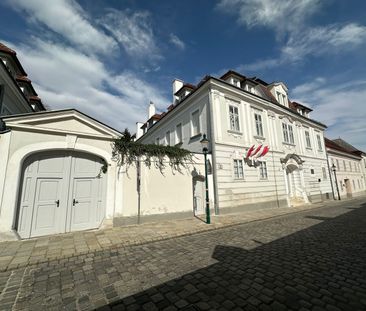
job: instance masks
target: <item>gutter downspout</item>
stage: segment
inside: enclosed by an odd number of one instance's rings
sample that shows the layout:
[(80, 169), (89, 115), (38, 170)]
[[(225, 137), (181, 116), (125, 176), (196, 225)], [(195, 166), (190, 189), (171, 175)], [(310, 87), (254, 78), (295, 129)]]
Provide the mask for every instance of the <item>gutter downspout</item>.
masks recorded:
[(333, 184), (331, 171), (329, 161), (327, 149), (325, 148), (327, 160), (328, 172), (330, 178), (330, 182), (333, 196), (333, 199), (336, 200), (334, 191), (334, 187)]
[(212, 90), (211, 88), (209, 91), (209, 97), (208, 110), (210, 125), (211, 150), (212, 158), (212, 169), (213, 177), (214, 199), (214, 205), (215, 215), (219, 215), (220, 211), (219, 210), (218, 187), (217, 180), (217, 172), (216, 151), (215, 136), (214, 125), (213, 106), (214, 104)]
[(2, 85), (0, 85), (0, 133), (5, 130), (5, 124), (2, 119), (1, 116), (1, 114), (3, 106), (4, 89), (4, 86)]

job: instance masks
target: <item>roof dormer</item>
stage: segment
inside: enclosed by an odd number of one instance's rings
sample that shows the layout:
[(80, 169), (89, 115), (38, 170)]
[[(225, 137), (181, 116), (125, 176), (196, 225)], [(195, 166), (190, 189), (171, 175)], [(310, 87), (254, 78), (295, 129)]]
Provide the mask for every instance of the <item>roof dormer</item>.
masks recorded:
[(295, 111), (299, 114), (303, 116), (308, 118), (310, 117), (310, 113), (312, 110), (312, 109), (297, 102), (290, 102), (289, 107), (293, 110)]
[(221, 75), (221, 79), (237, 87), (241, 88), (242, 87), (242, 83), (245, 79), (246, 81), (246, 77), (234, 71), (231, 70), (227, 72), (222, 76)]
[(269, 85), (268, 88), (279, 104), (280, 104), (286, 107), (289, 107), (288, 94), (288, 89), (284, 83), (282, 82), (277, 82)]
[(183, 99), (191, 93), (191, 92), (197, 87), (191, 84), (186, 83), (173, 95), (177, 97), (179, 101), (183, 100)]

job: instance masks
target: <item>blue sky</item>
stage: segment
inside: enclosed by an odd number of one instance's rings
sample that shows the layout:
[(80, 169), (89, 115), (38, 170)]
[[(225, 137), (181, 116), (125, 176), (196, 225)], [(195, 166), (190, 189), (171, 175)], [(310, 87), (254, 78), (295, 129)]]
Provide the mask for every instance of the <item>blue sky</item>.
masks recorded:
[(360, 148), (366, 149), (366, 2), (362, 0), (339, 1), (335, 0), (220, 0), (182, 1), (162, 0), (148, 1), (126, 0), (122, 1), (26, 0), (5, 0), (0, 3), (0, 40), (17, 51), (19, 57), (43, 102), (53, 109), (74, 107), (119, 129), (126, 127), (134, 130), (136, 121), (145, 121), (149, 101), (153, 100), (162, 112), (172, 101), (171, 82), (176, 77), (195, 84), (206, 74), (219, 75), (230, 69), (236, 70), (245, 75), (259, 77), (268, 82), (283, 81), (289, 88), (290, 98), (311, 106), (314, 110), (312, 117), (329, 125), (326, 136), (333, 138), (340, 136)]

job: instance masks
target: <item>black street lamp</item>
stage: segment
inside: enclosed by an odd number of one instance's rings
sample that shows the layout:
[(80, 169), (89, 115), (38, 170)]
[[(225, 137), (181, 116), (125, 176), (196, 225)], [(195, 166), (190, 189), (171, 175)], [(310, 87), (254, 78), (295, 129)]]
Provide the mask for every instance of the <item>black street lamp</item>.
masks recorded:
[(341, 200), (338, 186), (338, 182), (336, 172), (336, 167), (333, 163), (332, 168), (332, 170), (334, 174), (335, 178), (335, 182), (338, 196), (338, 200)]
[(207, 176), (208, 176), (207, 162), (207, 158), (209, 141), (206, 136), (206, 134), (204, 134), (202, 139), (200, 142), (202, 146), (202, 150), (204, 155), (205, 169), (205, 179), (206, 199), (206, 223), (209, 224), (211, 223), (210, 216), (209, 196), (208, 184), (208, 180)]

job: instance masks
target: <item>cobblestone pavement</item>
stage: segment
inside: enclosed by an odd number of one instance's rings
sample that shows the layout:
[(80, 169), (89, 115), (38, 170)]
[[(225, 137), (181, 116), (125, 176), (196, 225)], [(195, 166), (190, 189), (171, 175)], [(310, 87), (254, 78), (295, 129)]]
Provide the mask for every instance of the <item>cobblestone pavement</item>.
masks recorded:
[(216, 216), (212, 216), (212, 225), (207, 225), (201, 220), (197, 218), (192, 218), (176, 220), (164, 221), (157, 223), (145, 223), (145, 224), (77, 232), (42, 237), (28, 240), (16, 241), (0, 242), (0, 272), (42, 263), (53, 260), (64, 259), (85, 254), (131, 245), (137, 245), (169, 238), (213, 230), (241, 223), (246, 223), (254, 220), (270, 218), (290, 213), (316, 208), (323, 205), (319, 204), (306, 205), (293, 208), (277, 208), (252, 211), (244, 213)]
[(90, 310), (94, 309), (105, 310), (330, 310), (366, 310), (366, 200), (353, 200), (345, 203), (235, 226), (227, 228), (145, 244), (108, 249), (11, 270), (0, 273), (0, 310)]

